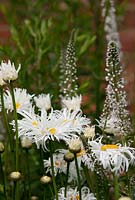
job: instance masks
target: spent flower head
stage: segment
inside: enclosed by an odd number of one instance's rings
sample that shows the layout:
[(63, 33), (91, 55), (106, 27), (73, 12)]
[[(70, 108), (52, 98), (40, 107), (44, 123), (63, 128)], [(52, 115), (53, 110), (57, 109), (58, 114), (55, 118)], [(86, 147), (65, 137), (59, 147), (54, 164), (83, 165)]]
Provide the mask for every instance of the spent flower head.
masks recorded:
[(84, 137), (89, 139), (93, 139), (95, 136), (95, 126), (90, 126), (92, 127), (88, 126), (84, 129), (83, 134), (84, 132)]
[(21, 67), (20, 63), (19, 65), (17, 71), (13, 62), (12, 64), (10, 60), (9, 59), (7, 63), (3, 61), (1, 63), (0, 68), (2, 75), (2, 77), (4, 81), (8, 81), (8, 82), (16, 80), (18, 77), (18, 73)]
[(82, 98), (82, 96), (80, 95), (78, 96), (77, 94), (76, 96), (70, 97), (65, 97), (61, 98), (62, 107), (64, 108), (68, 108), (70, 110), (79, 110), (81, 106)]
[(35, 100), (36, 105), (39, 109), (43, 109), (48, 110), (51, 108), (51, 99), (50, 94), (41, 94), (36, 97), (34, 97), (34, 102)]

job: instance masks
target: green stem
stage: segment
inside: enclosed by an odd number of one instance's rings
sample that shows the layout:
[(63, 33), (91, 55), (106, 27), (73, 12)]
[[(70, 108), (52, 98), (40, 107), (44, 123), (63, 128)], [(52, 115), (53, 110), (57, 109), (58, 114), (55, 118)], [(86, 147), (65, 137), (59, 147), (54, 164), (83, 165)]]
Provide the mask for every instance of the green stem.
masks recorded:
[(94, 194), (95, 190), (94, 192), (93, 182), (94, 184), (93, 180), (91, 181), (89, 172), (87, 167), (83, 164), (83, 169), (87, 182), (87, 183), (89, 187)]
[(6, 191), (6, 184), (5, 177), (2, 165), (1, 153), (0, 155), (0, 169), (3, 183), (4, 191), (5, 200), (7, 200)]
[(115, 196), (115, 200), (118, 200), (119, 198), (119, 188), (118, 181), (118, 177), (115, 173), (114, 175), (114, 188)]
[(53, 159), (53, 154), (52, 143), (50, 139), (50, 155), (51, 163), (52, 177), (53, 185), (56, 198), (56, 200), (58, 200), (58, 195), (57, 188), (55, 180), (54, 166)]
[(51, 185), (49, 183), (49, 189), (51, 193), (52, 197), (52, 199), (54, 199), (54, 195)]
[(43, 199), (44, 200), (46, 200), (45, 195), (46, 197), (45, 192), (45, 186), (44, 186)]
[(15, 200), (19, 200), (19, 185), (18, 181), (14, 181), (14, 198)]
[(44, 173), (44, 165), (43, 161), (44, 157), (43, 153), (44, 153), (41, 147), (40, 148), (39, 152), (40, 150), (40, 165), (42, 173), (43, 175)]
[(76, 152), (74, 155), (75, 161), (76, 169), (78, 180), (78, 184), (79, 194), (79, 198), (80, 196), (79, 200), (82, 200), (81, 193), (81, 183), (80, 179), (79, 168), (77, 159)]
[(28, 186), (28, 192), (29, 200), (31, 195), (31, 191), (30, 178), (30, 172), (29, 159), (29, 153), (27, 148), (26, 151), (26, 158), (27, 168), (27, 172)]
[(18, 145), (19, 141), (18, 136), (18, 127), (17, 116), (16, 105), (14, 93), (12, 82), (10, 82), (10, 91), (12, 99), (13, 106), (14, 112), (15, 127), (16, 133), (15, 131), (16, 135), (15, 134), (16, 138), (16, 159), (15, 166), (17, 172), (18, 170)]
[(10, 130), (8, 121), (7, 116), (5, 109), (4, 98), (3, 92), (3, 88), (0, 87), (0, 93), (1, 99), (2, 111), (5, 125), (6, 131), (7, 131), (10, 144), (10, 148), (13, 153), (14, 149), (13, 151), (13, 145), (11, 135), (11, 131)]
[[(18, 136), (18, 127), (17, 116), (16, 105), (14, 93), (12, 82), (10, 82), (10, 91), (12, 99), (13, 106), (14, 112), (15, 127), (15, 131), (16, 129), (15, 133), (16, 139), (15, 144), (16, 144), (15, 159), (16, 157), (15, 162), (15, 168), (17, 172), (18, 170), (18, 153), (19, 153), (18, 149), (19, 151), (18, 146), (19, 141)], [(15, 182), (15, 200), (19, 200), (19, 187), (18, 180), (16, 184)]]
[(66, 197), (67, 190), (68, 180), (69, 172), (70, 162), (67, 162), (67, 169), (66, 178), (65, 189), (64, 196)]

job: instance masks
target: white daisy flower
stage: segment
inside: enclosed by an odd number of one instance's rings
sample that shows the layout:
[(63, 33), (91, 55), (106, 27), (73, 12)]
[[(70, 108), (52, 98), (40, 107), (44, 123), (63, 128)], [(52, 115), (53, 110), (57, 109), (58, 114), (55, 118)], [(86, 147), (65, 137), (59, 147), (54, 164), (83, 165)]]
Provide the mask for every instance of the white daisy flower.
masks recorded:
[[(65, 188), (63, 187), (61, 188), (60, 189), (58, 193), (58, 199), (61, 200), (77, 200), (81, 199), (79, 197), (79, 192), (77, 190), (77, 186), (75, 189), (68, 187), (67, 190), (67, 194), (65, 198), (64, 191), (65, 193)], [(90, 193), (90, 191), (88, 187), (84, 186), (84, 188), (83, 186), (81, 190), (82, 194), (82, 199), (85, 200), (96, 200), (96, 198), (95, 198), (93, 193)]]
[(6, 81), (10, 81), (8, 82), (16, 80), (18, 77), (18, 73), (21, 67), (20, 63), (17, 70), (16, 71), (15, 66), (13, 62), (12, 64), (10, 60), (8, 60), (8, 63), (2, 61), (0, 67), (2, 74), (3, 80)]
[(62, 107), (65, 108), (69, 109), (70, 110), (79, 110), (81, 106), (82, 98), (81, 94), (80, 96), (76, 95), (76, 96), (69, 98), (71, 97), (64, 97), (61, 99)]
[[(66, 176), (67, 170), (67, 163), (64, 159), (64, 155), (69, 151), (65, 149), (59, 149), (53, 154), (54, 168), (55, 176), (59, 173), (64, 173)], [(76, 170), (75, 161), (72, 161), (71, 163), (70, 161), (69, 172), (68, 182), (77, 181), (78, 177), (77, 176)], [(50, 157), (48, 160), (44, 160), (44, 166), (47, 170), (46, 172), (51, 174), (52, 173), (51, 164)], [(85, 153), (83, 149), (80, 153), (77, 153), (78, 164), (80, 172), (81, 172), (82, 169), (81, 164), (82, 157), (84, 154)], [(81, 178), (83, 181), (82, 177), (82, 175)], [(79, 174), (81, 175), (81, 173)]]
[(115, 172), (116, 174), (121, 173), (124, 171), (128, 171), (129, 165), (131, 164), (135, 164), (135, 149), (130, 147), (124, 146), (119, 145), (121, 144), (105, 144), (105, 145), (101, 143), (102, 138), (99, 139), (87, 142), (89, 143), (89, 144), (92, 155), (95, 158), (102, 164), (104, 169), (110, 170), (111, 172)]
[[(31, 105), (31, 101), (30, 103), (32, 97), (34, 96), (29, 94), (28, 94), (26, 89), (16, 88), (14, 89), (14, 93), (16, 105), (17, 114), (18, 113), (22, 114), (20, 113), (23, 112), (25, 110), (29, 110)], [(13, 111), (13, 107), (12, 98), (11, 94), (9, 90), (6, 90), (5, 94), (4, 92), (4, 98), (5, 108), (8, 109), (6, 110), (11, 112)]]
[[(63, 149), (58, 149), (53, 155), (54, 170), (55, 176), (59, 173), (60, 173), (64, 172), (62, 173), (66, 174), (67, 167), (67, 163), (64, 159), (64, 154), (68, 151)], [(51, 162), (50, 157), (48, 160), (44, 160), (44, 167), (48, 169), (47, 170), (46, 173), (50, 172), (51, 175), (52, 171), (51, 166)]]
[(51, 99), (50, 94), (41, 94), (36, 97), (34, 97), (34, 102), (35, 100), (36, 105), (39, 109), (43, 109), (48, 110), (51, 108)]
[(62, 111), (54, 110), (56, 111), (51, 110), (50, 114), (48, 116), (45, 109), (42, 109), (40, 115), (35, 115), (37, 119), (36, 124), (35, 122), (33, 126), (33, 120), (31, 116), (31, 113), (27, 112), (21, 113), (24, 117), (22, 120), (18, 120), (19, 133), (19, 137), (23, 135), (31, 139), (35, 139), (34, 140), (38, 147), (41, 144), (43, 148), (45, 147), (46, 149), (46, 142), (49, 140), (54, 140), (56, 139), (58, 141), (62, 140), (66, 142), (70, 139), (75, 135), (79, 133), (83, 130), (83, 126), (88, 124), (89, 120), (81, 116), (81, 113), (75, 113), (67, 112), (64, 110), (60, 110)]

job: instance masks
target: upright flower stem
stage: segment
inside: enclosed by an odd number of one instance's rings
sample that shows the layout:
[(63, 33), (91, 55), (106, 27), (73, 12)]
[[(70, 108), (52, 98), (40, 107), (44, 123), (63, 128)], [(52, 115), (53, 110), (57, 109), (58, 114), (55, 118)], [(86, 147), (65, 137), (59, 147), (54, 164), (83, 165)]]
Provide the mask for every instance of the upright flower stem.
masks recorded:
[(10, 142), (10, 148), (13, 153), (13, 145), (11, 136), (11, 132), (9, 126), (7, 116), (5, 109), (4, 98), (3, 92), (3, 88), (0, 87), (0, 93), (1, 99), (2, 111), (5, 125), (6, 130), (8, 134), (9, 144)]
[(51, 139), (49, 145), (50, 143), (50, 155), (51, 163), (52, 177), (53, 185), (56, 198), (56, 200), (58, 200), (58, 193), (56, 184), (55, 179), (54, 168), (53, 155), (52, 143)]
[[(19, 141), (18, 136), (18, 127), (17, 116), (16, 105), (14, 93), (12, 82), (10, 82), (10, 91), (12, 99), (13, 106), (14, 112), (15, 127), (15, 131), (16, 129), (15, 134), (16, 138), (16, 142), (15, 145), (16, 143), (15, 147), (16, 145), (15, 158), (16, 158), (15, 161), (15, 168), (17, 172), (18, 170), (18, 156), (19, 152), (18, 145)], [(16, 185), (15, 190), (15, 200), (19, 200), (19, 189), (18, 180), (16, 184), (15, 187)]]
[(43, 161), (44, 157), (42, 148), (40, 146), (39, 152), (40, 150), (40, 166), (42, 173), (43, 175), (44, 173), (44, 165)]
[(65, 190), (64, 196), (66, 197), (67, 190), (68, 180), (69, 172), (70, 162), (67, 162), (67, 168), (66, 177)]
[(91, 180), (90, 173), (87, 167), (83, 164), (83, 169), (87, 182), (88, 185), (92, 192), (94, 193), (94, 188), (92, 182), (93, 184), (93, 180)]
[(118, 200), (119, 198), (119, 188), (118, 181), (118, 177), (115, 173), (114, 175), (114, 188), (115, 196), (115, 200)]
[(81, 193), (81, 183), (80, 179), (79, 168), (77, 158), (76, 153), (74, 153), (74, 157), (75, 161), (76, 169), (78, 179), (78, 183), (79, 195), (79, 200), (82, 200)]
[(2, 178), (4, 190), (4, 194), (5, 200), (7, 200), (6, 192), (6, 188), (5, 175), (3, 169), (2, 161), (1, 157), (1, 153), (0, 155), (0, 170)]
[(27, 174), (28, 188), (28, 194), (29, 200), (31, 195), (31, 191), (30, 178), (30, 171), (29, 158), (29, 150), (28, 149), (24, 150), (26, 151), (26, 158), (27, 170)]
[(16, 155), (16, 159), (15, 166), (17, 172), (18, 170), (18, 145), (19, 141), (18, 136), (18, 127), (17, 116), (16, 105), (14, 93), (13, 88), (12, 82), (10, 82), (10, 89), (12, 100), (14, 112), (15, 127), (16, 132), (15, 130), (15, 132), (16, 136), (15, 134), (16, 138), (16, 153), (15, 151)]

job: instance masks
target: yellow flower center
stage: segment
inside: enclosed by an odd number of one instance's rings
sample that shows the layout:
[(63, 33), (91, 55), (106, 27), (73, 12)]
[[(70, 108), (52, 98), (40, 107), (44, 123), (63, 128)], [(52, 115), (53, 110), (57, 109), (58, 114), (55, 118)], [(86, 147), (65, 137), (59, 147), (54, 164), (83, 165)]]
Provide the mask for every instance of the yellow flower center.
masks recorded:
[(16, 103), (16, 109), (19, 109), (21, 105), (20, 103)]
[(69, 121), (65, 119), (64, 121), (63, 119), (63, 123), (65, 123)]
[[(80, 198), (78, 193), (75, 197), (75, 200), (79, 200)], [(70, 197), (70, 200), (73, 200), (73, 197)]]
[(80, 152), (76, 154), (77, 156), (78, 157), (83, 155), (87, 152), (83, 149), (82, 148)]
[(106, 151), (108, 149), (118, 149), (119, 147), (119, 146), (112, 144), (108, 144), (106, 145), (102, 145), (101, 148), (102, 151)]
[(32, 124), (33, 126), (37, 126), (38, 125), (37, 121), (33, 121)]
[(49, 131), (53, 136), (56, 132), (56, 128), (50, 128)]
[(65, 166), (66, 162), (62, 163), (62, 162), (63, 161), (57, 160), (54, 162), (54, 166), (59, 167), (63, 166), (61, 165), (64, 164)]
[(76, 194), (76, 200), (79, 200), (80, 199), (78, 194), (77, 196)]
[(57, 160), (54, 162), (55, 167), (56, 166), (61, 166), (62, 164), (62, 162)]

